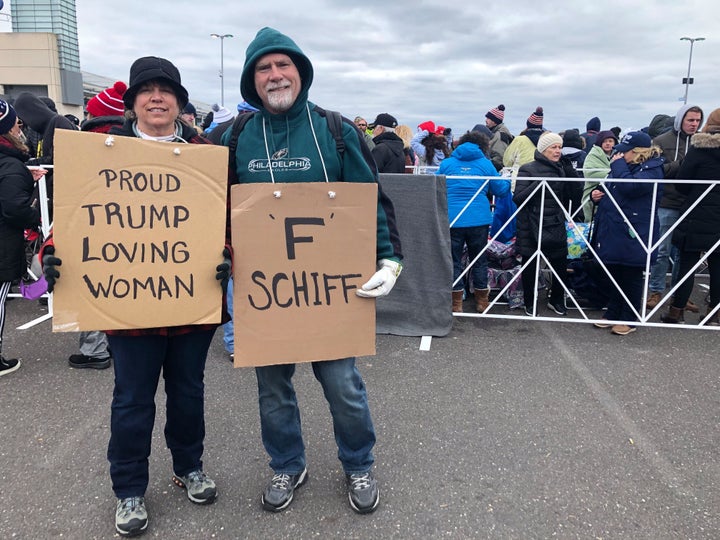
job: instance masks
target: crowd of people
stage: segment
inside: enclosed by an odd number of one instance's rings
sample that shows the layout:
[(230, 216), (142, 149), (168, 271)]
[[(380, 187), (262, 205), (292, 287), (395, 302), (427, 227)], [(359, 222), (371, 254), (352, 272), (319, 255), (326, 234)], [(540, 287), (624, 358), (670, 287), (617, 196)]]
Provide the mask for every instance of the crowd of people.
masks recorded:
[[(313, 78), (313, 64), (293, 40), (272, 28), (262, 28), (248, 47), (240, 83), (243, 99), (235, 114), (219, 104), (201, 121), (175, 65), (165, 58), (142, 57), (130, 66), (128, 84), (120, 80), (87, 102), (85, 119), (78, 124), (53, 110), (53, 104), (25, 91), (11, 103), (0, 99), (0, 351), (8, 292), (26, 272), (25, 232), (40, 225), (36, 182), (45, 174), (51, 199), (54, 130), (73, 129), (179, 144), (218, 144), (230, 147), (229, 183), (276, 182), (378, 182), (378, 175), (425, 171), (446, 176), (451, 255), (453, 260), (452, 311), (461, 312), (470, 280), (475, 310), (484, 314), (489, 306), (487, 247), (490, 236), (513, 243), (521, 261), (525, 313), (538, 314), (538, 281), (543, 265), (550, 271), (547, 307), (559, 316), (567, 314), (568, 269), (566, 221), (592, 222), (590, 244), (615, 281), (600, 326), (620, 335), (632, 333), (645, 296), (650, 310), (663, 301), (670, 263), (674, 295), (661, 319), (670, 324), (684, 321), (684, 311), (700, 309), (690, 300), (694, 272), (703, 253), (709, 253), (710, 293), (706, 322), (717, 325), (720, 299), (720, 189), (692, 181), (720, 179), (720, 108), (712, 112), (703, 126), (704, 112), (697, 106), (682, 106), (669, 127), (655, 120), (644, 130), (621, 134), (619, 129), (603, 130), (599, 117), (590, 118), (583, 133), (577, 128), (555, 133), (545, 129), (543, 107), (531, 111), (523, 131), (514, 136), (504, 123), (505, 104), (488, 109), (484, 122), (456, 138), (451, 129), (428, 120), (412, 128), (388, 113), (379, 113), (370, 124), (361, 115), (333, 126), (333, 115), (307, 101)], [(155, 395), (161, 374), (165, 381), (167, 418), (164, 433), (172, 459), (172, 479), (194, 504), (211, 504), (218, 496), (218, 487), (203, 468), (205, 426), (203, 373), (208, 350), (218, 324), (80, 333), (79, 352), (67, 359), (72, 368), (113, 368), (115, 375), (107, 456), (116, 504), (115, 529), (122, 537), (143, 534), (150, 523), (144, 497), (149, 483), (148, 460), (155, 417)], [(380, 501), (380, 489), (373, 473), (375, 434), (363, 379), (352, 357), (311, 363), (328, 402), (351, 509), (359, 513), (374, 512)], [(262, 442), (270, 458), (271, 478), (260, 497), (262, 508), (275, 513), (286, 509), (309, 476), (293, 379), (295, 364), (256, 367)], [(379, 186), (377, 205), (377, 270), (357, 292), (360, 298), (377, 298), (389, 294), (402, 270), (402, 252), (392, 203)], [(232, 258), (230, 226), (225, 238), (217, 241), (222, 263), (207, 272), (214, 273), (223, 294), (224, 345), (232, 359)], [(40, 253), (49, 292), (63, 286), (62, 256), (49, 236)], [(21, 361), (0, 355), (0, 376), (16, 371)], [(642, 290), (649, 252), (651, 265), (650, 291)], [(250, 169), (249, 164), (260, 160), (268, 167)], [(301, 154), (310, 164), (296, 165)]]

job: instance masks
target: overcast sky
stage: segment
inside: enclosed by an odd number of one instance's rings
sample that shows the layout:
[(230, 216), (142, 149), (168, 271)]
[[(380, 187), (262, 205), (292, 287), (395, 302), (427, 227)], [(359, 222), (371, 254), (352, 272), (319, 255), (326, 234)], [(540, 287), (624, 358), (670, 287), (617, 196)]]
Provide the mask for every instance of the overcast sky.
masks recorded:
[(102, 2), (95, 0), (76, 0), (82, 70), (127, 81), (130, 63), (142, 55), (166, 56), (178, 66), (191, 98), (208, 103), (220, 102), (220, 41), (210, 37), (211, 33), (235, 35), (224, 42), (225, 105), (233, 111), (240, 100), (239, 81), (247, 45), (261, 27), (271, 26), (292, 37), (314, 63), (315, 77), (309, 99), (323, 107), (338, 110), (348, 117), (361, 115), (372, 121), (377, 113), (388, 112), (412, 127), (429, 118), (460, 133), (483, 121), (485, 112), (503, 102), (506, 107), (506, 123), (514, 134), (524, 128), (526, 119), (538, 104), (545, 109), (545, 128), (558, 131), (575, 126), (583, 131), (588, 118), (599, 115), (603, 127), (641, 128), (657, 113), (674, 114), (681, 105), (691, 45), (679, 37), (706, 37), (694, 45), (689, 103), (700, 105), (707, 113), (720, 105), (720, 36), (717, 32), (720, 8), (717, 0), (648, 0), (632, 3), (623, 0), (542, 2), (522, 0), (503, 2), (462, 2), (365, 0), (361, 2), (330, 0), (266, 0), (258, 2), (204, 1), (187, 0)]

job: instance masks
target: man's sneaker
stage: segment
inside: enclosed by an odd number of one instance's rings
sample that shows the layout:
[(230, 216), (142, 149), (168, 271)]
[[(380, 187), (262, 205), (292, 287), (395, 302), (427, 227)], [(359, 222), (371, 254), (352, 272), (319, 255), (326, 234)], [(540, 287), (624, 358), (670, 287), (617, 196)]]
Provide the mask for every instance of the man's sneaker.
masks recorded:
[(129, 498), (118, 499), (117, 503), (115, 521), (116, 531), (122, 536), (128, 537), (140, 535), (147, 529), (148, 523), (147, 510), (146, 512), (144, 497), (127, 497)]
[(364, 473), (359, 473), (346, 475), (346, 479), (348, 484), (348, 493), (350, 506), (356, 512), (362, 514), (373, 512), (377, 507), (379, 503), (379, 491), (377, 483), (372, 474), (373, 473), (369, 471)]
[(16, 359), (7, 359), (0, 355), (0, 376), (6, 375), (15, 371), (20, 367), (20, 361)]
[(627, 335), (631, 333), (636, 331), (636, 327), (627, 325), (614, 325), (611, 330), (612, 333), (618, 335)]
[(108, 368), (111, 363), (111, 357), (100, 358), (92, 357), (81, 354), (73, 354), (68, 358), (68, 363), (71, 367), (81, 369), (81, 368), (104, 369)]
[(202, 470), (195, 470), (183, 476), (177, 474), (173, 474), (172, 481), (178, 486), (185, 489), (189, 500), (197, 504), (211, 504), (217, 499), (217, 490), (214, 481), (207, 476)]
[(263, 508), (268, 511), (275, 512), (280, 512), (289, 506), (293, 499), (294, 494), (294, 490), (302, 486), (307, 480), (307, 469), (305, 468), (300, 474), (292, 475), (281, 473), (276, 473), (264, 491), (261, 498)]
[(567, 315), (567, 308), (565, 304), (564, 300), (556, 302), (550, 301), (548, 303), (548, 308), (550, 309), (559, 315)]

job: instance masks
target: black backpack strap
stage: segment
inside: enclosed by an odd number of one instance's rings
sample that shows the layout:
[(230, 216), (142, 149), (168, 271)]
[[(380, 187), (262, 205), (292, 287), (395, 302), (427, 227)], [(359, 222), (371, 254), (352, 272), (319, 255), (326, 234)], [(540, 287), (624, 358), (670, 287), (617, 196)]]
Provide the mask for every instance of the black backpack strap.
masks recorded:
[(236, 153), (239, 136), (248, 121), (254, 116), (255, 112), (249, 112), (247, 113), (238, 114), (231, 127), (231, 135), (228, 143), (229, 153), (229, 163), (228, 167), (232, 178), (237, 182), (237, 173), (236, 168), (237, 164), (236, 159)]
[(345, 150), (345, 142), (343, 136), (343, 120), (342, 115), (338, 112), (324, 109), (316, 105), (314, 107), (314, 111), (321, 115), (326, 117), (329, 129), (335, 141), (337, 151), (341, 157)]

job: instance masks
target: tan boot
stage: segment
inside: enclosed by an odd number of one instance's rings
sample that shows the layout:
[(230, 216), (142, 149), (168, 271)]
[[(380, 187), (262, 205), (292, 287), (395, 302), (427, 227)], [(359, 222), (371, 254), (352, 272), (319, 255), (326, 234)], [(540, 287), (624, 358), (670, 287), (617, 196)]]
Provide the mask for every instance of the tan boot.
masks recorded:
[(648, 297), (646, 305), (647, 309), (652, 309), (656, 307), (660, 302), (662, 298), (662, 294), (659, 292), (651, 292), (649, 296)]
[(461, 291), (452, 291), (452, 311), (462, 313), (463, 311), (463, 293), (462, 289)]
[(678, 324), (684, 322), (684, 309), (670, 306), (669, 311), (667, 314), (661, 316), (661, 321), (665, 323)]
[(691, 312), (695, 313), (699, 313), (699, 307), (693, 302), (689, 300), (688, 301), (684, 309)]
[(489, 297), (488, 299), (490, 288), (480, 290), (476, 289), (474, 291), (474, 295), (476, 306), (476, 311), (483, 314), (488, 307), (489, 303)]

